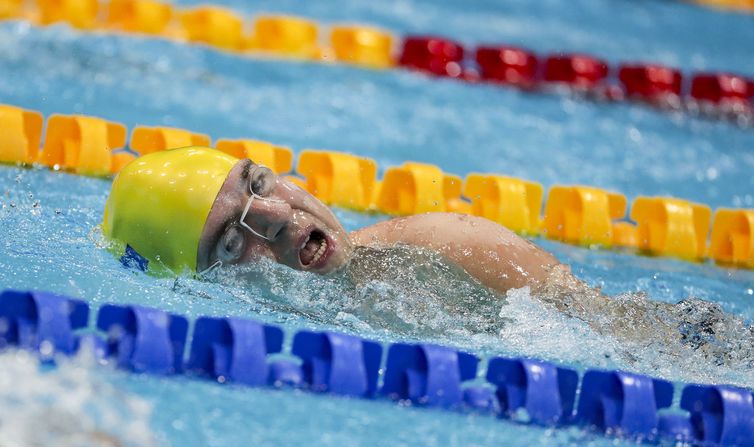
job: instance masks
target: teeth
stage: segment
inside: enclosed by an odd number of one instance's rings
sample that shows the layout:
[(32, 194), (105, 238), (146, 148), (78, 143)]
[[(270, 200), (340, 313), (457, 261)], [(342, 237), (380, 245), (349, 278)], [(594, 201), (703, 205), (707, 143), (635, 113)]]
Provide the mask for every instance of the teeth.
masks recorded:
[(315, 254), (311, 262), (311, 264), (313, 264), (317, 262), (324, 253), (327, 247), (327, 243), (326, 240), (323, 240), (319, 248)]

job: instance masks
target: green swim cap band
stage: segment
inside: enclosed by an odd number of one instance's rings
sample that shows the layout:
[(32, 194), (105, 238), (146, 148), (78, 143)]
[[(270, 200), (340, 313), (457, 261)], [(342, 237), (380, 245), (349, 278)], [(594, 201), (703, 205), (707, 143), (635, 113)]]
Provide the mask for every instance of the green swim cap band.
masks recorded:
[(201, 235), (212, 206), (226, 178), (238, 159), (215, 149), (200, 147), (188, 147), (152, 153), (138, 158), (126, 165), (114, 180), (105, 208), (103, 224), (103, 231), (106, 236), (129, 245), (139, 254), (150, 261), (150, 265), (161, 265), (176, 273), (189, 269), (195, 271), (197, 264), (197, 253)]

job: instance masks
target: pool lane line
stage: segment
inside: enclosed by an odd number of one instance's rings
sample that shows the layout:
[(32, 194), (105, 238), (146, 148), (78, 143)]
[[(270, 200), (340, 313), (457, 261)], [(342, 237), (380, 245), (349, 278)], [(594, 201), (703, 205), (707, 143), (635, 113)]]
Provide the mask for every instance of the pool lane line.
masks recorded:
[[(713, 215), (709, 206), (671, 197), (638, 197), (634, 199), (627, 219), (628, 201), (622, 194), (594, 187), (578, 185), (553, 185), (545, 198), (543, 186), (535, 182), (493, 173), (469, 173), (464, 180), (431, 164), (412, 162), (386, 168), (382, 179), (377, 179), (378, 166), (374, 160), (341, 152), (305, 149), (299, 152), (296, 173), (300, 176), (288, 175), (293, 169), (294, 153), (289, 149), (265, 141), (219, 139), (216, 148), (238, 158), (249, 158), (267, 166), (329, 205), (361, 212), (378, 212), (390, 215), (409, 215), (430, 212), (456, 212), (484, 217), (525, 236), (538, 236), (591, 248), (618, 248), (642, 255), (669, 256), (693, 262), (711, 260), (723, 266), (754, 268), (754, 209), (718, 208)], [(52, 168), (82, 175), (111, 176), (139, 155), (176, 147), (211, 144), (210, 136), (177, 128), (138, 126), (133, 128), (126, 151), (127, 127), (93, 116), (52, 114), (48, 119), (41, 152), (43, 116), (38, 112), (0, 104), (0, 162), (25, 165), (36, 163)]]
[[(548, 427), (581, 426), (598, 433), (651, 443), (667, 441), (728, 445), (754, 446), (754, 395), (751, 390), (727, 385), (688, 384), (683, 387), (678, 408), (673, 406), (675, 387), (670, 381), (624, 371), (587, 369), (582, 376), (577, 371), (537, 359), (493, 357), (486, 364), (485, 378), (477, 376), (481, 359), (476, 355), (433, 344), (390, 343), (384, 355), (383, 344), (340, 332), (299, 330), (294, 335), (290, 352), (283, 352), (283, 329), (245, 318), (198, 317), (191, 326), (185, 317), (149, 307), (107, 304), (99, 307), (94, 328), (89, 325), (89, 305), (84, 301), (46, 292), (6, 290), (0, 293), (0, 338), (3, 348), (12, 346), (36, 352), (46, 363), (54, 363), (56, 355), (76, 355), (80, 349), (90, 350), (101, 363), (110, 363), (126, 371), (167, 377), (183, 374), (225, 383), (260, 387), (289, 387), (319, 393), (366, 399), (384, 398), (415, 406), (493, 415), (516, 422)], [(191, 340), (186, 359), (186, 343)]]
[(452, 78), (473, 83), (481, 82), (532, 91), (575, 94), (581, 98), (609, 102), (631, 99), (665, 110), (685, 111), (693, 115), (726, 120), (748, 128), (754, 124), (754, 80), (744, 75), (715, 70), (693, 74), (691, 81), (685, 80), (680, 70), (655, 63), (631, 62), (612, 67), (603, 59), (583, 53), (557, 52), (545, 57), (516, 45), (498, 44), (476, 47), (472, 57), (460, 42), (436, 35), (409, 35), (401, 38), (388, 31), (368, 25), (330, 25), (329, 43), (322, 45), (318, 36), (321, 25), (312, 20), (296, 16), (262, 15), (254, 17), (252, 35), (244, 31), (249, 25), (241, 15), (229, 9), (214, 5), (175, 9), (171, 4), (152, 0), (115, 0), (100, 3), (92, 0), (38, 0), (34, 5), (11, 1), (7, 11), (0, 12), (0, 19), (22, 19), (38, 25), (48, 25), (63, 22), (83, 31), (137, 34), (168, 39), (180, 42), (200, 43), (236, 55), (315, 61), (329, 63), (339, 62), (372, 69), (400, 68), (422, 72), (437, 77)]

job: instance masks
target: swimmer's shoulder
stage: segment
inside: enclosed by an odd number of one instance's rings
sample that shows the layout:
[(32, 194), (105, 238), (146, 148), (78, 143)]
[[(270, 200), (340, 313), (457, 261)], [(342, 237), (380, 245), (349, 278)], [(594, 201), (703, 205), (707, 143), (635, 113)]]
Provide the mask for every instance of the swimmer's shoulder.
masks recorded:
[(480, 217), (457, 213), (435, 212), (390, 219), (355, 231), (350, 234), (351, 241), (356, 245), (363, 246), (384, 246), (399, 243), (414, 245), (424, 245), (431, 240), (441, 239), (450, 234), (472, 230), (483, 230), (479, 232), (483, 234), (489, 233), (484, 229), (493, 229), (497, 232), (513, 233), (493, 222)]

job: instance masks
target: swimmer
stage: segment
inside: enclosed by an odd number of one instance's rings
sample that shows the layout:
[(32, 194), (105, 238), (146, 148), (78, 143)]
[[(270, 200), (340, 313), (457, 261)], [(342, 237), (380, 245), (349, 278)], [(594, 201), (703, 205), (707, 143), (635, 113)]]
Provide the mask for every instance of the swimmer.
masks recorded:
[[(221, 272), (233, 266), (253, 264), (263, 257), (297, 270), (328, 276), (346, 270), (352, 283), (373, 279), (408, 282), (422, 281), (410, 266), (420, 263), (438, 265), (436, 261), (417, 258), (414, 248), (429, 253), (454, 267), (434, 269), (426, 280), (457, 295), (459, 311), (499, 316), (499, 304), (509, 290), (529, 287), (533, 296), (571, 317), (582, 320), (596, 331), (646, 346), (658, 343), (677, 353), (689, 348), (717, 361), (754, 363), (754, 331), (738, 317), (723, 313), (716, 304), (690, 299), (675, 305), (648, 300), (643, 294), (629, 294), (610, 299), (572, 275), (569, 267), (558, 262), (554, 256), (498, 224), (479, 217), (448, 213), (431, 213), (393, 219), (348, 233), (327, 206), (292, 182), (247, 159), (240, 160), (212, 148), (188, 147), (145, 155), (126, 165), (115, 179), (105, 207), (103, 234), (115, 242), (120, 255), (129, 247), (153, 273), (166, 274)], [(459, 289), (460, 282), (449, 279), (458, 273), (458, 269), (467, 283), (479, 284), (498, 294), (480, 294)], [(487, 300), (486, 310), (476, 306)], [(368, 251), (369, 257), (356, 256)], [(500, 325), (490, 324), (489, 331)]]
[(150, 154), (139, 158), (124, 168), (114, 181), (105, 209), (103, 232), (107, 237), (124, 242), (155, 267), (177, 273), (185, 271), (206, 272), (216, 267), (250, 263), (264, 257), (298, 270), (322, 274), (332, 273), (347, 265), (356, 247), (384, 248), (397, 245), (415, 246), (435, 252), (467, 272), (485, 286), (504, 294), (508, 289), (541, 284), (559, 263), (553, 256), (507, 229), (484, 218), (450, 213), (430, 213), (394, 219), (348, 233), (326, 205), (293, 183), (248, 159), (239, 160), (215, 149), (190, 147)]

